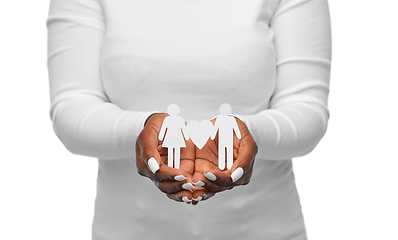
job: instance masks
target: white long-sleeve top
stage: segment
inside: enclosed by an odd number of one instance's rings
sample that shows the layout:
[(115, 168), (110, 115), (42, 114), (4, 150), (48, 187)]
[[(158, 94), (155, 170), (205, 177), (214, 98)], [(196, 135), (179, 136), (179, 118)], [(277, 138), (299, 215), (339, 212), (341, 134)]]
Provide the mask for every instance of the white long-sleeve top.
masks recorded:
[[(329, 88), (331, 49), (330, 22), (327, 0), (128, 0), (51, 0), (48, 22), (48, 62), (51, 96), (51, 116), (56, 134), (71, 152), (100, 159), (96, 205), (93, 227), (93, 239), (153, 239), (157, 237), (180, 239), (271, 239), (279, 240), (306, 239), (305, 229), (291, 165), (291, 159), (308, 153), (315, 147), (326, 131), (328, 117), (327, 100)], [(184, 121), (209, 119), (218, 114), (218, 108), (223, 103), (230, 103), (234, 113), (246, 122), (259, 148), (252, 179), (249, 185), (218, 194), (212, 198), (195, 206), (189, 206), (169, 200), (146, 178), (139, 176), (135, 168), (135, 142), (147, 117), (155, 111), (165, 111), (170, 103), (179, 104)]]

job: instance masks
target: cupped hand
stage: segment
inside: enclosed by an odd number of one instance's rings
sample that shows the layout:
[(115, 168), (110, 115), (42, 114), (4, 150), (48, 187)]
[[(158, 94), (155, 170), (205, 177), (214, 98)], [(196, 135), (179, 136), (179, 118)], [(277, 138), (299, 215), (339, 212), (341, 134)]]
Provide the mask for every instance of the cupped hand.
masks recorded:
[(170, 199), (181, 202), (192, 203), (192, 190), (194, 187), (192, 184), (192, 177), (194, 170), (195, 146), (190, 140), (186, 141), (186, 147), (181, 148), (180, 165), (180, 169), (172, 168), (168, 166), (168, 149), (161, 146), (163, 141), (159, 141), (158, 136), (164, 119), (169, 114), (157, 113), (148, 117), (144, 127), (137, 139), (136, 144), (136, 163), (139, 174), (152, 180), (158, 189), (167, 195)]
[[(193, 191), (193, 198), (196, 199), (205, 200), (219, 192), (232, 189), (236, 186), (249, 184), (251, 177), (254, 163), (258, 148), (245, 123), (236, 117), (236, 119), (241, 135), (241, 139), (238, 139), (234, 133), (233, 148), (233, 156), (234, 162), (231, 169), (220, 170), (218, 166), (218, 133), (214, 140), (209, 139), (205, 146), (202, 149), (196, 148), (195, 155), (195, 169), (193, 183), (197, 186)], [(211, 120), (214, 125), (215, 120)]]

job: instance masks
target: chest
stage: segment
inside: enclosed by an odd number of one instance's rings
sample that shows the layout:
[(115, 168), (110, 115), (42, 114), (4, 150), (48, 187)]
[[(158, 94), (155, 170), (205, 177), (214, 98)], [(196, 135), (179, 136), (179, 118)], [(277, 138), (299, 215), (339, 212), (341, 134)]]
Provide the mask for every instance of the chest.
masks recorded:
[[(210, 100), (222, 94), (220, 101), (232, 103), (229, 99), (238, 94), (247, 95), (254, 101), (258, 102), (261, 96), (261, 104), (273, 91), (275, 76), (275, 53), (273, 43), (273, 33), (269, 26), (269, 20), (273, 12), (273, 5), (267, 0), (203, 0), (199, 1), (195, 0), (103, 0), (106, 23), (106, 33), (104, 38), (101, 59), (102, 80), (106, 91), (111, 101), (129, 109), (136, 109), (141, 106), (134, 104), (141, 100), (150, 105), (160, 104), (158, 100), (151, 102), (151, 96), (142, 96), (150, 89), (153, 96), (164, 99), (164, 105), (178, 102), (182, 95), (189, 95), (192, 102), (206, 98)], [(253, 90), (261, 90), (256, 97), (252, 94)]]

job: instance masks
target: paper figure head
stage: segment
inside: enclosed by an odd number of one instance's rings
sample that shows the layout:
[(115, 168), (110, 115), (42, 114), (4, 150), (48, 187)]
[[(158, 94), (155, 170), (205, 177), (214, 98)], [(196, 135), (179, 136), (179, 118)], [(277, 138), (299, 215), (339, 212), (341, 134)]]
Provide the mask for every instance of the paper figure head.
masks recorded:
[(232, 110), (231, 106), (229, 104), (225, 103), (221, 105), (219, 109), (219, 113), (220, 111), (221, 115), (226, 116), (230, 114), (231, 114)]
[(177, 116), (179, 114), (180, 110), (180, 108), (175, 104), (170, 104), (168, 107), (167, 111), (170, 116)]

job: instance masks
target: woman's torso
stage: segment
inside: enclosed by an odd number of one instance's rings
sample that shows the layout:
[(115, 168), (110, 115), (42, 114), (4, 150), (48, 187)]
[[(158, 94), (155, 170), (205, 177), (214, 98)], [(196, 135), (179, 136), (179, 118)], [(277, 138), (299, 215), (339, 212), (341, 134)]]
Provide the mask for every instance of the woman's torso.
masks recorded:
[[(208, 119), (217, 115), (219, 106), (223, 103), (230, 103), (235, 114), (254, 114), (269, 107), (269, 102), (275, 87), (276, 75), (276, 55), (273, 43), (273, 34), (269, 22), (279, 0), (200, 0), (102, 0), (106, 23), (106, 34), (104, 38), (100, 64), (104, 89), (110, 101), (124, 109), (136, 111), (165, 111), (170, 103), (175, 103), (181, 107), (180, 115), (187, 121)], [(170, 239), (251, 239), (302, 240), (306, 239), (300, 204), (295, 185), (291, 161), (268, 161), (257, 159), (251, 181), (249, 185), (221, 193), (195, 206), (170, 200), (154, 186), (150, 180), (137, 174), (134, 159), (100, 160), (95, 215), (93, 226), (93, 240), (120, 240), (165, 238)]]
[(217, 115), (219, 106), (226, 101), (233, 107), (233, 113), (252, 114), (268, 108), (270, 98), (274, 90), (276, 78), (275, 54), (272, 29), (269, 28), (269, 21), (276, 6), (276, 1), (258, 0), (245, 1), (239, 0), (203, 0), (199, 1), (175, 0), (170, 1), (158, 0), (102, 0), (106, 24), (106, 30), (101, 58), (102, 79), (107, 96), (114, 103), (125, 109), (140, 111), (165, 111), (170, 103), (178, 104), (181, 109), (180, 115), (187, 121), (194, 119), (199, 121)]

